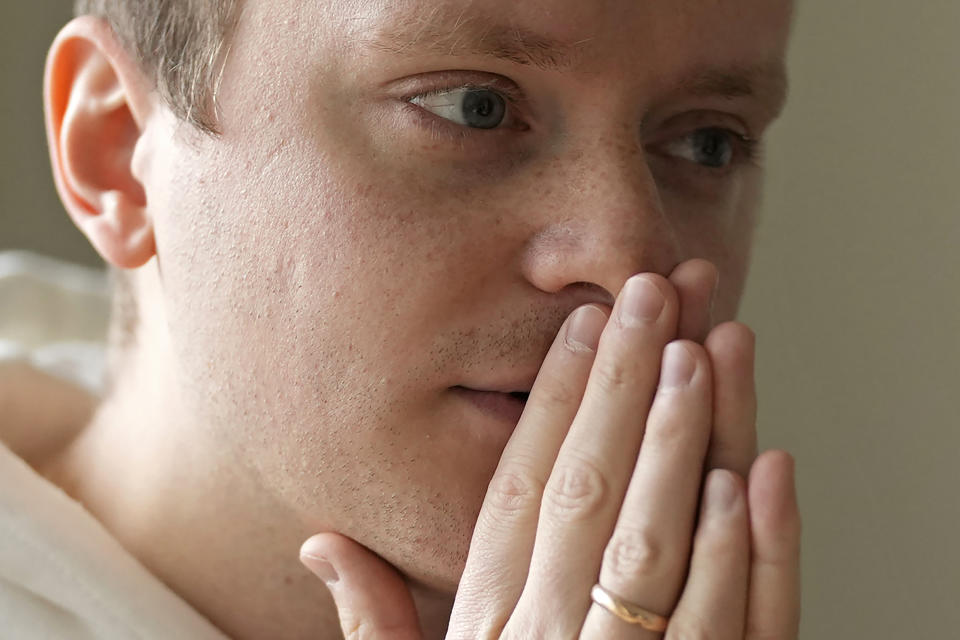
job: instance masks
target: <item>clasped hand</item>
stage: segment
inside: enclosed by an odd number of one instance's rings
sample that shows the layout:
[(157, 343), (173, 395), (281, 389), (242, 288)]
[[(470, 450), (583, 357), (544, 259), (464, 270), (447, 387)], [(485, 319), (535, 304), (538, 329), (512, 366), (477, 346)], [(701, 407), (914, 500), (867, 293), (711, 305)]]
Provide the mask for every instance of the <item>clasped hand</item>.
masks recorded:
[[(576, 310), (565, 322), (544, 361), (521, 418), (503, 454), (486, 494), (448, 627), (447, 639), (631, 639), (794, 640), (799, 630), (799, 520), (790, 455), (776, 450), (757, 457), (753, 335), (743, 324), (727, 323), (710, 330), (710, 302), (716, 282), (716, 269), (701, 260), (680, 265), (669, 278), (644, 273), (629, 280), (612, 310), (591, 304)], [(350, 639), (419, 640), (422, 636), (411, 597), (397, 571), (359, 544), (336, 534), (319, 534), (305, 543), (301, 555), (308, 568), (332, 563), (340, 579), (331, 588), (345, 636)], [(590, 598), (595, 584), (622, 602), (653, 613), (666, 631), (627, 621)]]

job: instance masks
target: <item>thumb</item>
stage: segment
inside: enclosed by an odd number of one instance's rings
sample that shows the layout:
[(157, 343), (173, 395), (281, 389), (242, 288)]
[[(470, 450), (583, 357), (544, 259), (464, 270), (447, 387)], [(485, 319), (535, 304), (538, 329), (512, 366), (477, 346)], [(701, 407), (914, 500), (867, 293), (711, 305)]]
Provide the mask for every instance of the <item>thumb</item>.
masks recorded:
[(342, 632), (348, 640), (374, 638), (385, 640), (421, 640), (422, 636), (412, 596), (399, 572), (384, 560), (360, 544), (344, 536), (332, 532), (311, 536), (300, 549), (300, 561), (324, 582), (333, 596), (340, 620)]

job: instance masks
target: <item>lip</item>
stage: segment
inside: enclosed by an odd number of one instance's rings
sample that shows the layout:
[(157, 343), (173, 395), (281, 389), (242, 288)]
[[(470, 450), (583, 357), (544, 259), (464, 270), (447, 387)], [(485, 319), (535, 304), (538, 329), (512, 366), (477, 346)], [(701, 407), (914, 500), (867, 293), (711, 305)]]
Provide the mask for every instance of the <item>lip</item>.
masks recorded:
[(484, 377), (475, 376), (467, 380), (461, 380), (462, 384), (455, 387), (471, 391), (488, 392), (496, 392), (506, 394), (514, 392), (530, 392), (539, 374), (541, 364), (537, 364), (537, 366), (523, 370)]
[(481, 412), (503, 423), (509, 424), (511, 429), (518, 423), (526, 404), (524, 401), (509, 394), (500, 391), (480, 390), (457, 386), (451, 389), (455, 394), (468, 402)]

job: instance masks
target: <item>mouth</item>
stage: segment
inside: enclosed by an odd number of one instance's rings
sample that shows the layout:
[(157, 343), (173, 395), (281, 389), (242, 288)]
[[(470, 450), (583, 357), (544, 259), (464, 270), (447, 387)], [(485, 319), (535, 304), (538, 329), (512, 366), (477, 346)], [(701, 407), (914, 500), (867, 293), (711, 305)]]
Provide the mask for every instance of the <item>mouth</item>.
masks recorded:
[(529, 391), (504, 392), (474, 389), (458, 386), (451, 389), (456, 395), (472, 405), (473, 409), (500, 422), (510, 425), (511, 430), (519, 421), (529, 396)]
[(508, 395), (517, 399), (526, 404), (529, 397), (529, 392), (519, 391), (514, 392), (510, 392)]

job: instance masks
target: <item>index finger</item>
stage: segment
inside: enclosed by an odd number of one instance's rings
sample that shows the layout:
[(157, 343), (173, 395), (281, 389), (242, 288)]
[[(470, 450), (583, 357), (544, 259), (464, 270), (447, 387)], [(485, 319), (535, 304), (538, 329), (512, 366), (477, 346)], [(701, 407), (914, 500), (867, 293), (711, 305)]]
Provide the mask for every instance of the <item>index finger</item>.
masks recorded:
[(513, 610), (526, 582), (544, 486), (569, 428), (580, 406), (601, 334), (607, 322), (609, 310), (591, 304), (577, 309), (565, 322), (545, 359), (518, 424), (505, 449), (486, 494), (478, 519), (452, 614), (448, 638), (476, 638), (479, 630), (501, 630)]

